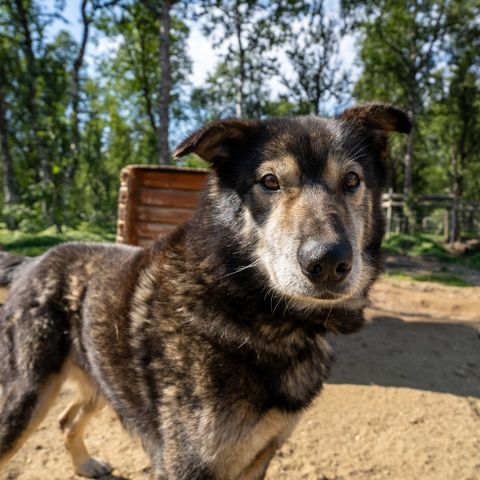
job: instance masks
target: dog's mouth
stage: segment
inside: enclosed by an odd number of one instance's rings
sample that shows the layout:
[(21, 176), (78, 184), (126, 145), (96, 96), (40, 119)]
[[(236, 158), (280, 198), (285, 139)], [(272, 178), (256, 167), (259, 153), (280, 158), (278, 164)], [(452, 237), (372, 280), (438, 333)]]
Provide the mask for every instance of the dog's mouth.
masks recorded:
[(351, 271), (347, 277), (342, 281), (330, 281), (328, 278), (323, 281), (313, 281), (303, 274), (299, 268), (280, 268), (273, 263), (269, 265), (268, 274), (270, 286), (280, 295), (299, 308), (320, 308), (324, 307), (328, 308), (338, 306), (349, 308), (358, 308), (363, 301), (363, 293), (365, 282), (369, 278), (368, 265), (358, 256), (353, 263)]
[(326, 302), (335, 303), (340, 303), (345, 301), (354, 296), (357, 289), (353, 288), (345, 288), (341, 289), (335, 288), (321, 288), (317, 287), (312, 290), (308, 289), (303, 292), (299, 292), (299, 297)]
[(326, 289), (322, 291), (317, 295), (314, 297), (323, 300), (339, 300), (345, 297), (348, 297), (349, 295), (339, 291), (328, 289)]

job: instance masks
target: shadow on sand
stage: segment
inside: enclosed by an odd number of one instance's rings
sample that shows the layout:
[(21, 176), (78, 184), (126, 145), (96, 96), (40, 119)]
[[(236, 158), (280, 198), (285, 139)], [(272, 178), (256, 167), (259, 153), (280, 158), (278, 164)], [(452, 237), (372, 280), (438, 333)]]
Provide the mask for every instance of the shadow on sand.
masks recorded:
[(475, 325), (455, 323), (406, 322), (399, 318), (390, 316), (374, 316), (368, 326), (358, 334), (330, 339), (336, 355), (336, 360), (329, 383), (338, 384), (376, 385), (394, 387), (405, 387), (443, 393), (480, 398), (480, 340), (479, 331)]

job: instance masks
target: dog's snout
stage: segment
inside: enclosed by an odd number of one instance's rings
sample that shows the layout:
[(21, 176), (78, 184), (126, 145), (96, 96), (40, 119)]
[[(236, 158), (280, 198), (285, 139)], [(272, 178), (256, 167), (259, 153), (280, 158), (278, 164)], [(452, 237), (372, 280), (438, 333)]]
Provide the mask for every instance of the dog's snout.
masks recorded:
[(339, 283), (346, 279), (351, 271), (353, 259), (353, 252), (349, 243), (345, 241), (327, 244), (323, 242), (311, 239), (301, 245), (297, 255), (299, 263), (303, 273), (313, 282), (318, 283), (322, 282)]

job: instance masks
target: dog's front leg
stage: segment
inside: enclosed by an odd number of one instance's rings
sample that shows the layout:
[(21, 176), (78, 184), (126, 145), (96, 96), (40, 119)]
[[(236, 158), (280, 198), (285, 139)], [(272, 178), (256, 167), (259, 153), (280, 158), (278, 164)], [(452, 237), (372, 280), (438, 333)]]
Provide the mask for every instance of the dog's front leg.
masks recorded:
[(179, 461), (172, 465), (167, 470), (164, 464), (154, 469), (153, 480), (225, 480), (217, 477), (208, 465), (194, 464), (193, 462), (183, 463)]
[(263, 449), (256, 457), (252, 463), (239, 475), (239, 480), (262, 480), (265, 478), (268, 467), (275, 453), (279, 446), (276, 442), (272, 442)]
[(172, 438), (170, 430), (164, 438), (160, 445), (155, 445), (152, 450), (151, 445), (146, 445), (146, 450), (150, 452), (150, 457), (152, 460), (152, 468), (153, 472), (152, 477), (155, 480), (227, 480), (216, 475), (213, 466), (206, 461), (199, 453), (198, 448), (180, 435), (176, 438)]

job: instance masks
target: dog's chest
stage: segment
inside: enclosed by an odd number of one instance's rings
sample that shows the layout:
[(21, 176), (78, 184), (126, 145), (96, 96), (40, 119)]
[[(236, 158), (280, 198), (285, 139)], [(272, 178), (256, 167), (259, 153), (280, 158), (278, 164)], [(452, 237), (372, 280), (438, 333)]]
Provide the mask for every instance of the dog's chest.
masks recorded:
[(288, 437), (298, 421), (299, 414), (285, 412), (275, 409), (269, 411), (254, 421), (244, 416), (249, 414), (240, 406), (238, 411), (233, 414), (220, 428), (216, 433), (216, 452), (210, 452), (218, 478), (233, 479), (241, 478), (246, 480), (256, 478), (268, 464), (275, 451), (279, 448)]

